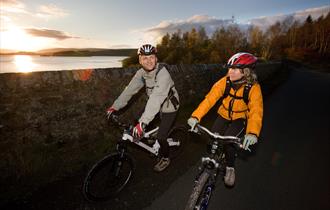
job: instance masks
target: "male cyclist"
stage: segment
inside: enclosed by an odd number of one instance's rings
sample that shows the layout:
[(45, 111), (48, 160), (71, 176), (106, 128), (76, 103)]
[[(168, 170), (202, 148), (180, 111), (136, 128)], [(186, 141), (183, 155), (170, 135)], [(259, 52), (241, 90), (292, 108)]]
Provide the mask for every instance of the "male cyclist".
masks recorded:
[(168, 134), (175, 120), (179, 106), (179, 96), (177, 91), (174, 86), (174, 83), (168, 71), (165, 66), (157, 62), (157, 49), (153, 46), (149, 44), (145, 44), (138, 49), (139, 63), (143, 66), (136, 73), (128, 85), (121, 94), (114, 102), (112, 106), (107, 109), (108, 118), (115, 112), (126, 106), (128, 102), (141, 88), (145, 86), (148, 99), (143, 113), (140, 117), (132, 132), (133, 136), (138, 138), (142, 136), (145, 128), (156, 116), (158, 113), (161, 120), (158, 131), (157, 138), (161, 146), (160, 151), (160, 159), (154, 167), (154, 170), (159, 172), (162, 171), (168, 167), (170, 163), (169, 154), (169, 146), (167, 140)]
[[(263, 110), (263, 100), (260, 86), (257, 82), (257, 77), (254, 70), (257, 60), (257, 58), (251, 54), (247, 53), (237, 53), (230, 58), (227, 63), (228, 71), (227, 75), (214, 84), (212, 88), (188, 120), (188, 123), (193, 130), (201, 120), (204, 115), (210, 110), (219, 99), (223, 101), (218, 110), (218, 115), (212, 127), (212, 131), (220, 134), (221, 135), (238, 136), (239, 137), (244, 135), (243, 147), (245, 150), (249, 150), (249, 146), (257, 143), (258, 138), (262, 126)], [(235, 182), (235, 171), (234, 166), (236, 151), (233, 145), (225, 145), (226, 171), (224, 181), (227, 186), (233, 186)], [(246, 97), (248, 101), (245, 100)]]

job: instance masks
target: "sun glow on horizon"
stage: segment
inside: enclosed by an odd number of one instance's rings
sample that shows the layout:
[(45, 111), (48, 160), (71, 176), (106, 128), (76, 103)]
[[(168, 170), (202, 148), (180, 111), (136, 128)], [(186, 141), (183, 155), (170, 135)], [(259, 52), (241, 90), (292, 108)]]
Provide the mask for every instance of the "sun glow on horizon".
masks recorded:
[(32, 72), (37, 65), (37, 64), (34, 63), (31, 56), (27, 55), (15, 55), (14, 62), (18, 71), (21, 72), (25, 73)]
[(36, 51), (47, 47), (50, 43), (50, 39), (44, 38), (34, 37), (28, 34), (23, 30), (20, 28), (15, 26), (11, 26), (8, 30), (0, 31), (1, 45), (0, 44), (1, 49), (4, 49), (18, 51)]

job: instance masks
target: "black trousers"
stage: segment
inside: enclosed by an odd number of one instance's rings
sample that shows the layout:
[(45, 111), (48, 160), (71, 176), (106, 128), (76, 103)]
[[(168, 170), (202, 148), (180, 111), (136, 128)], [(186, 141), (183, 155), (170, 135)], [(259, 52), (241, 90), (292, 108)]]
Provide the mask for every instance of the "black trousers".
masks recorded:
[[(226, 119), (225, 119), (219, 115), (218, 116), (213, 125), (211, 131), (219, 133), (220, 135), (224, 135), (242, 137), (245, 133), (246, 124), (246, 120), (244, 119), (239, 119), (231, 121)], [(228, 144), (224, 147), (225, 151), (225, 155), (227, 166), (232, 167), (235, 165), (236, 151), (235, 147), (232, 145)]]
[(168, 158), (169, 156), (169, 146), (167, 140), (168, 135), (170, 131), (174, 124), (176, 118), (177, 112), (176, 110), (176, 112), (166, 113), (160, 113), (160, 119), (161, 119), (157, 136), (157, 138), (159, 142), (161, 147), (160, 150), (160, 157), (163, 157)]
[[(157, 134), (157, 138), (159, 143), (161, 147), (159, 153), (160, 157), (163, 157), (168, 158), (169, 156), (169, 146), (167, 140), (168, 135), (170, 131), (173, 126), (177, 115), (177, 111), (173, 112), (167, 113), (158, 113), (157, 115), (147, 127), (147, 129), (150, 125), (153, 126), (159, 125), (159, 129)], [(141, 111), (140, 113), (142, 114), (143, 112)]]

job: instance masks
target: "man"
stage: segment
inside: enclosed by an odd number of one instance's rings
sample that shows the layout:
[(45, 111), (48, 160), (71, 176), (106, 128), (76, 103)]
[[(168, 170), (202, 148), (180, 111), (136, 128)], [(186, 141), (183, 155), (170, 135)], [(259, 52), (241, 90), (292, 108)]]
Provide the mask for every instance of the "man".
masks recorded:
[(138, 49), (139, 63), (143, 66), (136, 73), (128, 85), (121, 94), (115, 101), (111, 107), (107, 109), (107, 113), (108, 117), (115, 112), (126, 106), (128, 102), (141, 88), (145, 86), (148, 99), (143, 114), (139, 119), (133, 130), (133, 136), (140, 137), (143, 135), (145, 127), (159, 114), (161, 120), (157, 137), (161, 146), (160, 151), (160, 159), (154, 167), (154, 170), (159, 172), (162, 171), (168, 167), (170, 163), (169, 154), (169, 146), (167, 140), (167, 136), (175, 120), (178, 108), (179, 108), (179, 96), (177, 91), (174, 86), (174, 83), (168, 71), (165, 66), (158, 63), (157, 60), (157, 49), (153, 46), (149, 44), (145, 44)]

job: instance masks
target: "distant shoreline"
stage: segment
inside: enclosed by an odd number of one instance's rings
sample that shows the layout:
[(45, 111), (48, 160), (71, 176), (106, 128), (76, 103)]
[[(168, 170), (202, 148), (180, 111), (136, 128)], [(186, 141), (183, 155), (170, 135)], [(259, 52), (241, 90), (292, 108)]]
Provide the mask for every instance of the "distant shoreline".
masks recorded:
[(12, 52), (3, 52), (7, 50), (3, 50), (0, 52), (0, 56), (9, 55), (25, 55), (46, 56), (61, 56), (76, 57), (80, 57), (101, 56), (131, 56), (134, 52), (135, 54), (137, 49), (111, 49), (89, 48), (85, 49), (65, 48), (58, 48), (54, 49), (51, 49), (41, 50), (37, 52), (20, 51)]
[(88, 57), (105, 56), (122, 57), (127, 57), (129, 56), (113, 55), (48, 55), (32, 54), (0, 54), (0, 56), (11, 56), (22, 55), (33, 56), (50, 57)]

